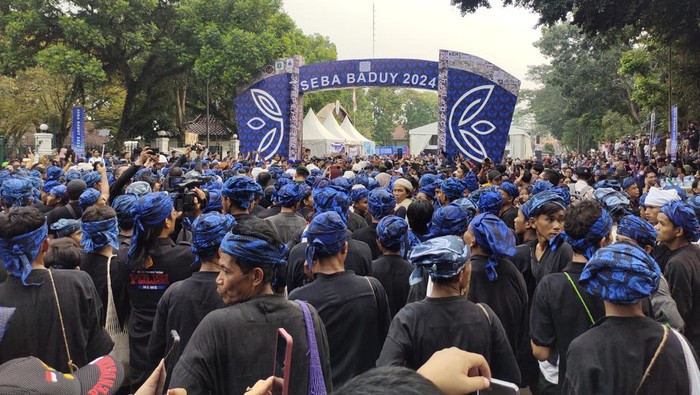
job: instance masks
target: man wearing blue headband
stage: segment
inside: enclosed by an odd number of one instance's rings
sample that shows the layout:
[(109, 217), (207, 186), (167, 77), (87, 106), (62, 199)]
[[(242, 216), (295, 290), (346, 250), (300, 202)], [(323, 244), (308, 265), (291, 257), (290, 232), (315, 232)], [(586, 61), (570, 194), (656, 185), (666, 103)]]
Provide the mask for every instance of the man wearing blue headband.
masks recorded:
[(566, 373), (566, 354), (571, 341), (586, 330), (605, 314), (602, 301), (584, 292), (582, 287), (578, 286), (578, 280), (586, 263), (595, 251), (611, 242), (612, 218), (595, 200), (581, 200), (568, 207), (564, 221), (566, 236), (573, 248), (573, 257), (561, 273), (553, 273), (544, 277), (537, 286), (532, 302), (530, 317), (530, 332), (533, 354), (540, 362), (540, 380), (538, 385), (540, 392), (559, 390)]
[(110, 267), (111, 289), (120, 326), (124, 326), (129, 310), (129, 302), (125, 287), (127, 282), (129, 270), (127, 265), (121, 264), (117, 259), (113, 259), (119, 248), (118, 235), (119, 231), (116, 213), (112, 208), (105, 206), (91, 206), (84, 212), (81, 221), (81, 229), (82, 233), (81, 244), (85, 253), (81, 260), (80, 269), (90, 275), (96, 288), (103, 306), (101, 317), (101, 323), (104, 327), (107, 318), (108, 294), (107, 266)]
[[(621, 218), (617, 227), (616, 242), (625, 243), (640, 247), (650, 254), (656, 242), (657, 237), (657, 233), (655, 229), (651, 224), (636, 216), (630, 214)], [(667, 279), (662, 275), (660, 279), (658, 290), (651, 297), (651, 311), (646, 307), (650, 307), (645, 304), (645, 314), (654, 318), (659, 322), (670, 326), (675, 329), (680, 330), (684, 327), (684, 322), (679, 313), (675, 302), (671, 295)]]
[(200, 270), (187, 279), (175, 283), (168, 288), (158, 303), (157, 309), (148, 345), (148, 354), (156, 364), (165, 354), (172, 344), (171, 330), (176, 330), (180, 336), (180, 344), (177, 357), (182, 353), (197, 326), (208, 313), (225, 306), (220, 296), (216, 290), (216, 279), (220, 270), (219, 266), (220, 252), (219, 247), (226, 234), (235, 224), (235, 219), (227, 214), (209, 213), (197, 217), (192, 226), (192, 251), (195, 255), (196, 261), (200, 266)]
[(436, 191), (436, 197), (442, 206), (448, 205), (451, 202), (460, 198), (463, 197), (465, 188), (464, 184), (461, 183), (459, 179), (452, 177), (454, 178), (449, 178), (441, 182), (438, 189)]
[(338, 386), (355, 376), (374, 367), (391, 320), (387, 296), (380, 282), (372, 277), (359, 277), (351, 270), (346, 270), (345, 261), (348, 251), (346, 225), (338, 213), (331, 211), (316, 215), (307, 229), (306, 263), (310, 272), (317, 277), (314, 281), (289, 293), (289, 300), (306, 300), (317, 309), (326, 329), (330, 348), (333, 385)]
[[(72, 372), (74, 368), (69, 367), (69, 362), (79, 367), (85, 366), (91, 361), (110, 352), (114, 344), (108, 334), (100, 324), (101, 303), (90, 276), (83, 271), (69, 270), (47, 270), (44, 265), (44, 257), (49, 248), (48, 231), (45, 217), (36, 207), (18, 207), (0, 215), (0, 259), (11, 277), (0, 284), (0, 306), (15, 309), (12, 318), (4, 328), (4, 335), (0, 345), (0, 364), (15, 358), (34, 356), (63, 372)], [(70, 352), (70, 357), (67, 356), (66, 341)]]
[(405, 253), (410, 248), (408, 244), (408, 225), (404, 219), (392, 215), (384, 218), (377, 224), (377, 244), (382, 253), (380, 257), (372, 262), (371, 272), (373, 277), (380, 281), (387, 295), (392, 318), (406, 303), (409, 292), (409, 278), (414, 268), (404, 259)]
[(375, 260), (382, 254), (376, 243), (377, 235), (376, 231), (378, 222), (385, 217), (393, 214), (396, 206), (396, 199), (394, 195), (383, 188), (371, 191), (368, 197), (368, 209), (372, 218), (372, 222), (370, 226), (360, 229), (353, 233), (352, 238), (356, 240), (361, 241), (367, 244), (372, 252), (372, 259)]
[(304, 193), (303, 187), (295, 183), (288, 183), (280, 188), (276, 193), (277, 202), (281, 208), (281, 213), (264, 219), (275, 228), (283, 242), (287, 243), (306, 226), (306, 220), (297, 213)]
[[(289, 394), (321, 393), (318, 387), (308, 388), (319, 383), (328, 394), (332, 389), (329, 348), (324, 325), (313, 307), (302, 301), (303, 307), (273, 292), (273, 284), (279, 280), (275, 272), (286, 265), (286, 247), (270, 228), (256, 228), (251, 222), (235, 224), (232, 231), (226, 234), (220, 246), (219, 274), (216, 281), (217, 291), (228, 307), (213, 311), (205, 317), (197, 327), (176, 366), (172, 375), (171, 388), (185, 388), (189, 394), (244, 394), (248, 386), (260, 379), (270, 375), (275, 356), (278, 328), (284, 328), (293, 339)], [(318, 357), (319, 365), (311, 363), (314, 357)]]
[(567, 357), (568, 367), (562, 388), (564, 394), (691, 394), (698, 390), (690, 382), (689, 373), (696, 377), (696, 386), (698, 370), (695, 356), (691, 347), (682, 335), (644, 315), (641, 301), (656, 292), (661, 272), (653, 258), (640, 248), (624, 243), (616, 243), (597, 250), (585, 266), (578, 283), (586, 292), (603, 301), (606, 316), (571, 342)]
[(459, 236), (444, 236), (431, 239), (412, 249), (409, 255), (409, 261), (417, 268), (426, 269), (432, 281), (433, 285), (426, 298), (417, 302), (407, 304), (393, 319), (376, 366), (403, 366), (416, 370), (429, 359), (434, 352), (451, 347), (484, 355), (491, 369), (492, 377), (516, 383), (520, 383), (520, 373), (514, 356), (499, 318), (487, 305), (476, 304), (468, 299), (471, 272), (470, 259), (470, 249)]
[(131, 315), (129, 321), (130, 365), (130, 381), (134, 389), (139, 387), (155, 368), (147, 352), (149, 338), (158, 302), (168, 287), (175, 282), (188, 278), (196, 268), (193, 264), (195, 258), (188, 243), (176, 244), (171, 237), (175, 230), (176, 220), (182, 214), (174, 210), (173, 201), (166, 192), (152, 192), (137, 200), (132, 210), (134, 225), (131, 242), (128, 249), (121, 249), (118, 257), (120, 262), (127, 262), (130, 270), (127, 290), (131, 306)]
[(247, 176), (239, 175), (227, 179), (221, 191), (221, 197), (223, 212), (230, 214), (240, 223), (250, 221), (256, 226), (264, 226), (270, 228), (273, 232), (277, 232), (270, 224), (250, 213), (257, 197), (263, 193), (262, 188), (257, 183)]
[(476, 303), (484, 303), (491, 307), (501, 321), (514, 354), (518, 355), (528, 328), (527, 318), (528, 304), (527, 290), (523, 276), (509, 259), (515, 254), (515, 238), (511, 230), (499, 218), (492, 214), (479, 214), (470, 223), (468, 229), (464, 234), (463, 239), (470, 248), (472, 253), (471, 260), (471, 275), (469, 299)]
[(350, 192), (350, 196), (352, 203), (350, 210), (351, 214), (349, 214), (348, 226), (356, 220), (352, 218), (359, 218), (363, 221), (358, 223), (360, 225), (357, 229), (364, 227), (369, 226), (371, 222), (371, 216), (369, 212), (368, 198), (371, 191), (362, 185), (354, 185)]
[(657, 233), (657, 240), (668, 248), (672, 254), (666, 265), (665, 274), (671, 289), (671, 294), (677, 305), (678, 310), (686, 324), (684, 333), (695, 349), (696, 353), (700, 353), (700, 273), (698, 269), (700, 265), (700, 247), (695, 244), (700, 238), (700, 225), (693, 209), (686, 204), (679, 201), (673, 201), (662, 206), (657, 216), (658, 222), (655, 227)]
[(514, 229), (514, 224), (515, 220), (518, 215), (518, 210), (514, 205), (515, 199), (519, 198), (520, 192), (517, 186), (509, 181), (504, 181), (499, 187), (499, 191), (502, 197), (502, 206), (499, 212), (498, 216), (510, 229)]

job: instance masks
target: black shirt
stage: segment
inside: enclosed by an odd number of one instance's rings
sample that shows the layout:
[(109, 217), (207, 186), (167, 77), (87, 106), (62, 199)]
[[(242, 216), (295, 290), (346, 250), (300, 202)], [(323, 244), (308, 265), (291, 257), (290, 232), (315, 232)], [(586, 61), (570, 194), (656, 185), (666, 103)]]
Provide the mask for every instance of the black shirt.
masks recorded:
[(510, 207), (500, 214), (499, 218), (511, 229), (514, 229), (514, 222), (518, 215), (518, 209), (513, 206), (510, 206)]
[[(308, 282), (304, 272), (306, 241), (294, 246), (289, 253), (288, 264), (286, 274), (286, 282), (287, 290), (290, 294), (294, 289), (302, 286)], [(368, 246), (362, 242), (348, 238), (348, 253), (345, 262), (345, 270), (351, 270), (359, 276), (365, 276), (370, 275), (371, 260), (371, 252)]]
[(404, 365), (412, 369), (418, 369), (436, 352), (453, 346), (466, 351), (481, 354), (489, 364), (493, 377), (519, 384), (520, 376), (517, 364), (500, 321), (494, 312), (486, 305), (482, 305), (488, 314), (488, 318), (483, 310), (464, 296), (455, 296), (446, 298), (434, 298), (428, 297), (418, 302), (407, 304), (393, 319), (380, 356), (376, 366), (399, 366)]
[(522, 275), (508, 259), (499, 258), (496, 268), (498, 278), (493, 281), (489, 281), (485, 270), (488, 256), (472, 255), (471, 260), (471, 272), (470, 287), (468, 295), (470, 301), (477, 303), (483, 303), (491, 307), (501, 322), (514, 355), (518, 355), (518, 350), (528, 332), (527, 312), (528, 300), (525, 283)]
[(127, 290), (131, 306), (131, 315), (129, 323), (130, 361), (131, 386), (138, 387), (147, 378), (155, 367), (148, 357), (147, 348), (159, 300), (171, 284), (186, 279), (192, 274), (194, 258), (190, 245), (177, 245), (169, 238), (159, 238), (149, 252), (153, 265), (147, 269), (135, 271), (130, 271)]
[[(148, 344), (148, 353), (153, 363), (157, 364), (160, 359), (164, 357), (166, 351), (171, 345), (170, 330), (176, 330), (180, 337), (179, 354), (185, 348), (197, 326), (208, 313), (214, 310), (225, 307), (222, 299), (216, 291), (216, 280), (218, 272), (200, 272), (193, 273), (191, 277), (173, 284), (168, 288), (159, 302)], [(174, 360), (177, 360), (178, 354)]]
[(676, 303), (678, 311), (685, 322), (684, 334), (693, 346), (695, 352), (700, 354), (700, 247), (694, 244), (690, 244), (673, 251), (668, 261), (665, 274), (668, 281), (672, 297)]
[(554, 252), (551, 246), (547, 246), (539, 261), (536, 257), (536, 252), (537, 242), (533, 242), (531, 245), (531, 269), (536, 282), (539, 283), (547, 274), (561, 272), (564, 268), (573, 258), (573, 251), (570, 245), (561, 239), (556, 240), (556, 249)]
[[(89, 274), (94, 284), (101, 301), (103, 307), (100, 321), (102, 326), (105, 326), (108, 296), (107, 283), (107, 270), (106, 272), (108, 257), (94, 253), (86, 253), (81, 255), (81, 259), (80, 270)], [(126, 321), (130, 308), (126, 287), (128, 282), (129, 269), (128, 265), (120, 262), (115, 256), (110, 263), (111, 287), (116, 310), (120, 325), (123, 326)]]
[(347, 226), (350, 231), (354, 232), (362, 228), (369, 226), (369, 225), (365, 218), (356, 213), (349, 211), (348, 214), (348, 222)]
[[(271, 217), (280, 213), (281, 213), (281, 206), (279, 205), (275, 205), (265, 209), (264, 209), (258, 213), (253, 213), (259, 218), (263, 219)], [(258, 205), (255, 206), (258, 207)]]
[(651, 254), (661, 269), (662, 273), (666, 273), (666, 267), (669, 260), (673, 255), (673, 251), (670, 250), (666, 245), (662, 243), (658, 243), (652, 250)]
[(413, 270), (413, 266), (400, 256), (396, 255), (382, 255), (376, 260), (372, 261), (371, 268), (372, 277), (377, 278), (382, 285), (387, 295), (391, 316), (393, 318), (399, 310), (405, 306), (410, 288), (409, 281), (410, 276)]
[[(43, 283), (39, 286), (24, 286), (20, 278), (9, 276), (7, 280), (0, 284), (0, 306), (16, 308), (0, 344), (0, 364), (16, 358), (34, 356), (40, 359), (48, 365), (62, 372), (69, 372), (67, 363), (68, 359), (54, 293), (48, 270), (38, 269), (31, 272), (27, 278), (26, 283)], [(99, 323), (102, 307), (99, 297), (88, 274), (77, 270), (52, 270), (69, 348), (72, 360), (77, 366), (82, 367), (97, 358), (108, 354), (112, 349), (114, 344), (109, 335)]]
[[(598, 320), (606, 315), (602, 299), (590, 294), (577, 284), (585, 264), (569, 262), (563, 273), (553, 273), (544, 277), (537, 287), (533, 300), (533, 305), (530, 314), (530, 336), (535, 345), (552, 348), (549, 361), (552, 365), (557, 366), (557, 358), (559, 362), (559, 383), (563, 382), (566, 372), (566, 354), (572, 340), (586, 331)], [(592, 323), (581, 301), (565, 273), (569, 274), (593, 318)]]
[(367, 227), (361, 228), (354, 232), (353, 231), (352, 237), (353, 239), (361, 241), (367, 244), (370, 248), (372, 255), (372, 260), (376, 259), (382, 254), (377, 244), (377, 234), (376, 230), (377, 226), (377, 223), (372, 223)]
[[(242, 394), (246, 392), (246, 388), (271, 375), (275, 362), (275, 352), (278, 328), (283, 328), (291, 335), (293, 342), (289, 394), (304, 394), (308, 393), (309, 369), (309, 362), (306, 325), (302, 312), (297, 304), (289, 301), (278, 295), (256, 296), (247, 301), (216, 310), (207, 315), (196, 329), (175, 368), (170, 387), (186, 389), (189, 394)], [(309, 306), (310, 310), (326, 387), (328, 393), (332, 391), (329, 351), (325, 328), (313, 306)]]
[(637, 389), (644, 375), (661, 342), (664, 333), (662, 325), (647, 317), (605, 317), (593, 327), (572, 341), (567, 354), (568, 369), (562, 387), (562, 394), (608, 394), (612, 395), (625, 394), (689, 394), (689, 384), (684, 355), (679, 341), (675, 335), (669, 332), (667, 339), (639, 393)]
[(289, 300), (305, 300), (315, 307), (326, 329), (328, 336), (333, 386), (337, 386), (374, 367), (385, 339), (391, 319), (386, 294), (380, 282), (372, 277), (362, 277), (355, 275), (351, 270), (332, 274), (318, 273), (315, 281), (295, 290), (289, 294)]

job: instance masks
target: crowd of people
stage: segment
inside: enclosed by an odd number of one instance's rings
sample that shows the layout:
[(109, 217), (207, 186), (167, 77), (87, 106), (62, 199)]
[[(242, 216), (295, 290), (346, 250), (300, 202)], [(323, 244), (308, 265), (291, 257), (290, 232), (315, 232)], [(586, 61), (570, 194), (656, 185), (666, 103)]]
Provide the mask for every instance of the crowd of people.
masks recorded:
[[(0, 332), (0, 394), (7, 389), (54, 393), (209, 394), (267, 394), (284, 382), (289, 394), (465, 394), (490, 387), (492, 378), (529, 388), (534, 394), (700, 394), (697, 356), (700, 351), (700, 201), (696, 163), (682, 158), (676, 162), (653, 149), (640, 160), (626, 147), (545, 159), (474, 163), (459, 156), (362, 157), (259, 158), (258, 154), (220, 157), (198, 145), (167, 156), (147, 146), (123, 156), (95, 153), (83, 160), (71, 153), (6, 162), (0, 173)], [(280, 328), (293, 340), (285, 376), (273, 377), (280, 351)]]

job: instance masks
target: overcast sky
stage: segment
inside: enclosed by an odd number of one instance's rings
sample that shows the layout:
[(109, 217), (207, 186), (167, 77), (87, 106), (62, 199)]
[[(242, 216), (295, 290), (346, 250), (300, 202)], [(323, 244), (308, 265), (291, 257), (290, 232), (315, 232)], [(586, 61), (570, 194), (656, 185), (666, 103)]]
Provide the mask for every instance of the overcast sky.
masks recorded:
[[(451, 5), (449, 0), (375, 0), (376, 40), (374, 58), (412, 58), (438, 61), (439, 49), (455, 50), (479, 56), (495, 64), (520, 79), (524, 88), (532, 88), (536, 85), (526, 79), (527, 66), (540, 64), (548, 62), (532, 44), (542, 35), (536, 25), (538, 16), (522, 8), (502, 7), (499, 0), (491, 0), (492, 9), (480, 9), (475, 13), (462, 16), (458, 8)], [(336, 44), (339, 59), (372, 58), (372, 0), (284, 0), (284, 8), (306, 34), (319, 33), (330, 38)]]

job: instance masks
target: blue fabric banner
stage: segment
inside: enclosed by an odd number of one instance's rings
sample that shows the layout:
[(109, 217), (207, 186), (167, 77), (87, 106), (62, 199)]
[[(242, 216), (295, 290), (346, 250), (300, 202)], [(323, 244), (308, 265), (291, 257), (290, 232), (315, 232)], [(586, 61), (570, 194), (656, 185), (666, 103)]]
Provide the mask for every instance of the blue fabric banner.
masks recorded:
[(72, 116), (72, 129), (71, 148), (75, 151), (79, 158), (85, 158), (85, 111), (83, 107), (73, 107)]

